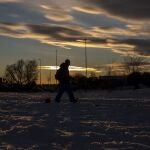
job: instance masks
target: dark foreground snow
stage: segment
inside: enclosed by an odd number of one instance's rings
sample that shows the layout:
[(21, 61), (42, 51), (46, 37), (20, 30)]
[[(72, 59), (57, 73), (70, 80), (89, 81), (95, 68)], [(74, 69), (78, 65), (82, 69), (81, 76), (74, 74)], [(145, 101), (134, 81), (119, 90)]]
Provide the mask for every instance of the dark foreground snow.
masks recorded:
[(140, 97), (133, 93), (133, 96), (125, 94), (124, 96), (114, 96), (115, 94), (107, 92), (103, 94), (97, 91), (91, 92), (87, 92), (77, 93), (80, 103), (75, 104), (71, 103), (64, 97), (62, 102), (59, 104), (53, 102), (49, 103), (44, 102), (47, 97), (51, 96), (52, 100), (55, 94), (45, 93), (38, 93), (32, 94), (24, 93), (0, 93), (0, 149), (5, 150), (45, 150), (101, 150), (120, 149), (125, 150), (140, 149), (138, 150), (146, 149), (150, 149), (150, 97), (145, 95)]

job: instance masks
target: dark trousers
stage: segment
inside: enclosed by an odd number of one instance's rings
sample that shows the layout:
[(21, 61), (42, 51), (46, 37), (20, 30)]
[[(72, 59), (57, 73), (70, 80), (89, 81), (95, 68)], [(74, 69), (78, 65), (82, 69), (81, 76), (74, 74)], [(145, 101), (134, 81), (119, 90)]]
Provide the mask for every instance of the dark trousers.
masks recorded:
[(64, 92), (66, 92), (68, 94), (69, 98), (70, 101), (73, 102), (75, 101), (74, 95), (71, 87), (69, 83), (60, 83), (58, 87), (58, 92), (55, 98), (55, 101), (60, 102), (60, 100)]

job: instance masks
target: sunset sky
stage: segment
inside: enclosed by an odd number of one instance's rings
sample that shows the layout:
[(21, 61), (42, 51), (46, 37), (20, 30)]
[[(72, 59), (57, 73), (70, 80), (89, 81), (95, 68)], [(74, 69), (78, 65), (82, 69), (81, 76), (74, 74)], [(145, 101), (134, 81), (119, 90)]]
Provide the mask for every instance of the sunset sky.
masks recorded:
[(0, 76), (2, 76), (6, 65), (14, 63), (19, 59), (36, 59), (41, 58), (43, 66), (55, 66), (55, 60), (56, 48), (58, 51), (58, 65), (68, 57), (71, 61), (71, 65), (80, 67), (84, 67), (84, 43), (77, 40), (88, 39), (87, 44), (88, 67), (93, 68), (98, 68), (103, 72), (102, 68), (112, 63), (116, 66), (120, 64), (123, 60), (124, 56), (134, 53), (136, 55), (144, 56), (149, 62), (150, 52), (150, 0), (0, 0), (0, 67)]

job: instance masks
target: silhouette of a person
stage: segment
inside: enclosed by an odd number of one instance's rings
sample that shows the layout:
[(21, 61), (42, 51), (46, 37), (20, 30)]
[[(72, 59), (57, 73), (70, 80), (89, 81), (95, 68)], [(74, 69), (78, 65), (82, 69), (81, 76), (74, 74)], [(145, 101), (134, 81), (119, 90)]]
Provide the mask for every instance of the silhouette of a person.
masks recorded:
[(65, 91), (68, 95), (69, 97), (69, 99), (70, 101), (76, 103), (77, 101), (74, 96), (72, 89), (70, 85), (70, 81), (69, 70), (70, 60), (68, 59), (66, 59), (65, 62), (60, 65), (59, 73), (59, 77), (60, 76), (58, 80), (59, 82), (58, 88), (58, 92), (55, 98), (55, 101), (59, 103), (62, 96)]

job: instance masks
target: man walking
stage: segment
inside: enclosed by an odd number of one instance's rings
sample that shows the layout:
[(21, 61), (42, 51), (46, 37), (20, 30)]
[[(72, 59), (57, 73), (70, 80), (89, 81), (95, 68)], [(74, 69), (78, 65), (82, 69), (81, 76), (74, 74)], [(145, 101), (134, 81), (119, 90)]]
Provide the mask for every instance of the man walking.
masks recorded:
[(59, 103), (62, 96), (65, 91), (68, 95), (69, 97), (69, 99), (70, 101), (74, 103), (78, 102), (77, 101), (74, 96), (72, 89), (70, 85), (70, 81), (69, 70), (70, 60), (68, 59), (66, 59), (64, 63), (61, 64), (59, 69), (57, 71), (55, 77), (59, 82), (58, 88), (58, 92), (55, 98), (55, 101)]

